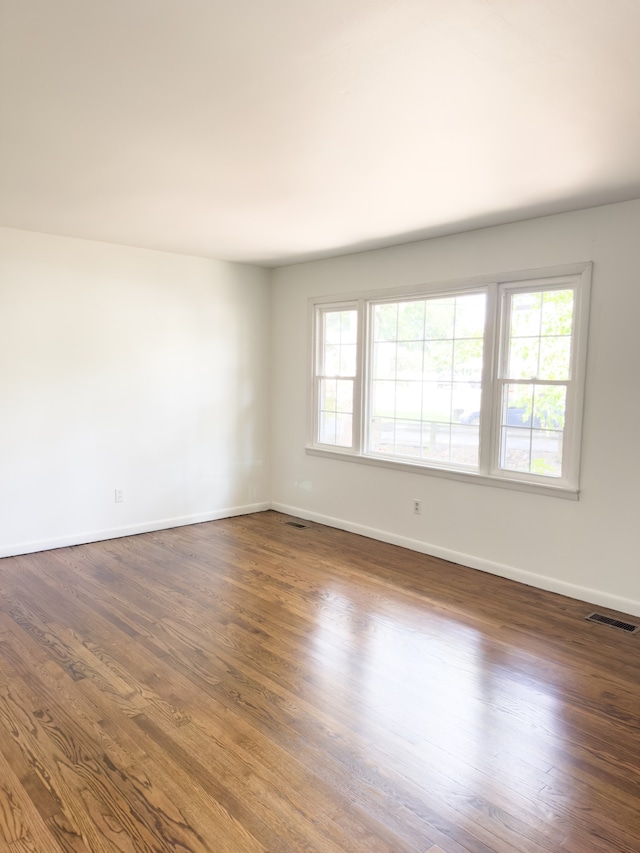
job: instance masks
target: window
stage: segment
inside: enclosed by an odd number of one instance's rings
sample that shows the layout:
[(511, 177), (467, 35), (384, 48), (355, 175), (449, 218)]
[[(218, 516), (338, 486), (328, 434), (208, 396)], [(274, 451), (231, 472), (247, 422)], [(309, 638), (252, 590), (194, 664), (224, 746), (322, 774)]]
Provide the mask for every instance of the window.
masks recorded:
[(353, 442), (354, 386), (356, 378), (357, 340), (357, 310), (353, 308), (338, 307), (333, 309), (327, 308), (318, 310), (319, 333), (318, 337), (319, 345), (316, 361), (317, 366), (316, 373), (318, 412), (317, 437), (320, 444), (352, 448)]
[(504, 302), (506, 330), (502, 356), (500, 387), (500, 469), (556, 477), (562, 477), (563, 439), (567, 405), (567, 393), (571, 379), (571, 350), (575, 291), (571, 288), (526, 291), (505, 293)]
[(374, 464), (413, 467), (444, 476), (475, 479), (500, 485), (577, 496), (590, 264), (535, 274), (515, 274), (463, 284), (364, 295), (341, 302), (313, 300), (314, 330), (312, 437), (307, 450)]
[(440, 464), (477, 468), (479, 448), (479, 419), (470, 418), (468, 413), (480, 411), (485, 309), (486, 297), (484, 292), (398, 302), (371, 303), (372, 347), (372, 372), (370, 386), (369, 443), (371, 452), (404, 457), (409, 457)]

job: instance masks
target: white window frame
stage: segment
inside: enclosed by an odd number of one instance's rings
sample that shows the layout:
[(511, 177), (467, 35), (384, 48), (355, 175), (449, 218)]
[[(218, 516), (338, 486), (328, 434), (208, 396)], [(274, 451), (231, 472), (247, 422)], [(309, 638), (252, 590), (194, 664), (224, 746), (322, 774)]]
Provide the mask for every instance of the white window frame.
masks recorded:
[[(362, 361), (363, 347), (361, 341), (361, 332), (360, 313), (362, 309), (362, 300), (347, 300), (338, 302), (318, 303), (312, 312), (313, 332), (312, 336), (314, 351), (312, 362), (312, 410), (311, 433), (314, 437), (314, 446), (321, 447), (330, 447), (337, 452), (352, 453), (361, 453), (361, 445), (359, 439), (361, 433), (362, 397)], [(322, 329), (323, 316), (327, 313), (333, 311), (342, 312), (356, 310), (358, 318), (358, 326), (356, 346), (356, 370), (354, 376), (344, 377), (336, 374), (337, 379), (352, 379), (354, 391), (353, 399), (352, 428), (353, 439), (351, 447), (342, 447), (338, 445), (324, 445), (317, 442), (319, 414), (320, 408), (320, 384), (323, 378), (331, 378), (326, 373), (318, 371), (318, 366), (323, 364), (323, 349), (324, 343)]]
[[(309, 299), (311, 355), (310, 395), (307, 454), (414, 472), (576, 500), (579, 495), (579, 474), (587, 351), (587, 339), (592, 263), (578, 263), (549, 268), (511, 272), (459, 281), (373, 291), (349, 295), (313, 298)], [(480, 448), (478, 469), (469, 470), (449, 465), (377, 454), (367, 450), (368, 408), (373, 305), (386, 301), (401, 301), (408, 298), (434, 298), (483, 291), (487, 295), (480, 428)], [(557, 289), (574, 288), (575, 297), (572, 333), (571, 379), (560, 384), (567, 385), (566, 417), (563, 435), (563, 474), (561, 478), (506, 470), (499, 467), (499, 430), (502, 375), (506, 357), (501, 347), (507, 336), (507, 301), (512, 293)], [(354, 310), (358, 311), (357, 357), (356, 375), (354, 379), (353, 446), (348, 448), (318, 443), (318, 379), (316, 372), (319, 350), (318, 316), (324, 310)]]

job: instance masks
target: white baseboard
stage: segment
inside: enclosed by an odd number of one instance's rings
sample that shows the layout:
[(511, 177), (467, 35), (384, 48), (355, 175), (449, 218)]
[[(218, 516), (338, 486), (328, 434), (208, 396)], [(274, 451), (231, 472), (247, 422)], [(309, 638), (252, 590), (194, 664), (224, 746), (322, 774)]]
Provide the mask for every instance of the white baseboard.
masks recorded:
[(640, 602), (630, 599), (523, 570), (515, 567), (481, 558), (468, 554), (359, 524), (272, 501), (271, 508), (276, 511), (346, 531), (422, 553), (519, 582), (524, 584), (634, 616), (640, 616)]
[(231, 507), (198, 514), (156, 520), (115, 528), (69, 534), (45, 540), (36, 540), (0, 546), (0, 558), (7, 557), (106, 540), (264, 511), (270, 509), (405, 548), (516, 581), (531, 586), (627, 614), (640, 617), (640, 602), (521, 569), (436, 545), (330, 516), (275, 502), (262, 502), (235, 507)]
[(0, 558), (14, 556), (93, 542), (119, 538), (138, 534), (183, 526), (268, 510), (272, 507), (269, 501), (241, 506), (228, 508), (185, 516), (148, 521), (122, 527), (92, 531), (71, 533), (66, 535), (46, 540), (37, 540), (18, 543), (0, 547)]

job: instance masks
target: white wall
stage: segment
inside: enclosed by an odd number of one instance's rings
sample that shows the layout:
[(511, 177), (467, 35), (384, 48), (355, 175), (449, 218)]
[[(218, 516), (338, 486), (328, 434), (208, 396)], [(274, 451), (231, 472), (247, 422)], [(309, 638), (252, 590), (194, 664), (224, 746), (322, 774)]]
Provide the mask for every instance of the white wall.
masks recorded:
[[(630, 202), (322, 261), (281, 268), (273, 275), (272, 328), (272, 495), (275, 508), (396, 543), (640, 616), (640, 519), (637, 489), (640, 482), (640, 413), (638, 333), (640, 318), (640, 202)], [(441, 281), (481, 274), (594, 260), (580, 501), (575, 502), (490, 487), (305, 455), (308, 390), (308, 297)], [(422, 499), (422, 516), (412, 515), (412, 498)]]
[[(270, 495), (268, 460), (268, 338), (269, 292), (268, 272), (252, 267), (0, 228), (0, 556), (212, 518), (267, 507)], [(125, 503), (114, 503), (115, 488), (125, 489)]]

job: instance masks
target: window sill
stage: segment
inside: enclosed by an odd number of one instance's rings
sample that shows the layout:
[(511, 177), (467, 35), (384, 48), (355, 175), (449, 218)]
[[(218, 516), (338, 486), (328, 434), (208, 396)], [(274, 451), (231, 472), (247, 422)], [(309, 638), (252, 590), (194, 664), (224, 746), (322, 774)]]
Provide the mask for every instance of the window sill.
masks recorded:
[(358, 455), (336, 449), (327, 449), (314, 446), (306, 446), (305, 451), (307, 455), (327, 458), (418, 474), (438, 477), (482, 485), (575, 501), (579, 500), (579, 489), (564, 486), (536, 483), (526, 481), (452, 469), (367, 455)]

